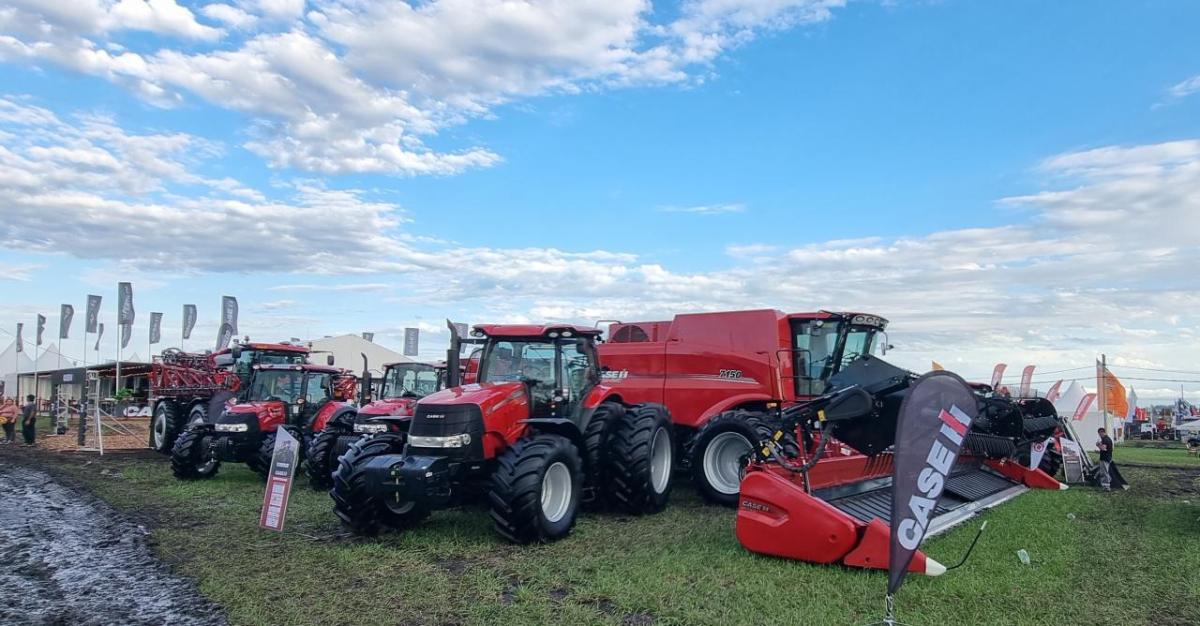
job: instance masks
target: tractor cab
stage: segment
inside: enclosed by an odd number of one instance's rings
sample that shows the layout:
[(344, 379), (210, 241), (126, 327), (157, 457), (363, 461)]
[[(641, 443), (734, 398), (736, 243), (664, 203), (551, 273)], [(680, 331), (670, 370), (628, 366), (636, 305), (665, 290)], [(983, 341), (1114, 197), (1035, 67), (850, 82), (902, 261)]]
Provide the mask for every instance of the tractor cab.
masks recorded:
[(213, 355), (214, 365), (231, 373), (236, 377), (237, 383), (230, 386), (235, 390), (245, 390), (253, 373), (254, 367), (258, 365), (303, 365), (309, 362), (310, 350), (306, 347), (289, 344), (256, 343), (246, 342), (236, 344)]
[(385, 400), (406, 399), (404, 398), (418, 399), (434, 392), (441, 388), (444, 369), (431, 364), (407, 362), (386, 364), (380, 395), (380, 399)]
[(483, 325), (475, 328), (473, 336), (484, 339), (477, 378), (478, 383), (520, 382), (526, 386), (530, 399), (530, 417), (565, 419), (576, 421), (581, 411), (583, 400), (599, 380), (595, 343), (600, 331), (592, 328), (569, 326), (517, 326)]
[(268, 365), (260, 364), (253, 366), (250, 381), (240, 403), (229, 409), (228, 413), (242, 413), (241, 409), (254, 408), (256, 413), (277, 411), (282, 413), (283, 423), (300, 427), (307, 425), (321, 408), (340, 394), (340, 386), (334, 381), (342, 379), (342, 371), (333, 368), (307, 365)]
[(798, 398), (821, 396), (827, 392), (830, 379), (861, 357), (869, 356), (877, 345), (884, 354), (888, 348), (885, 329), (888, 321), (878, 316), (859, 313), (834, 313), (824, 311), (817, 313), (788, 315), (792, 338), (791, 355), (795, 381), (794, 392)]

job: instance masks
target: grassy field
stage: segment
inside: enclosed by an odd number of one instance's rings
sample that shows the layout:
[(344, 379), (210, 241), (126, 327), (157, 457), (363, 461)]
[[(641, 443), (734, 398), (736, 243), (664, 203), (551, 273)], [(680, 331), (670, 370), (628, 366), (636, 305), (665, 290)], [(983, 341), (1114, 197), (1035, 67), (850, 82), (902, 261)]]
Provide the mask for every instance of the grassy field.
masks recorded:
[(1188, 453), (1186, 448), (1181, 442), (1166, 442), (1162, 444), (1153, 446), (1143, 445), (1132, 445), (1134, 442), (1115, 445), (1114, 460), (1119, 464), (1145, 464), (1169, 466), (1200, 468), (1200, 456)]
[[(571, 538), (548, 546), (514, 547), (495, 538), (482, 508), (466, 508), (438, 513), (415, 532), (366, 540), (344, 536), (331, 512), (327, 495), (300, 487), (294, 492), (286, 533), (276, 534), (256, 528), (263, 490), (258, 478), (240, 466), (225, 466), (215, 480), (188, 484), (173, 479), (164, 459), (147, 454), (104, 457), (12, 451), (10, 457), (43, 467), (69, 483), (86, 488), (146, 523), (160, 555), (181, 573), (196, 578), (203, 593), (225, 607), (233, 624), (535, 624), (862, 624), (880, 618), (886, 574), (758, 557), (741, 549), (733, 535), (733, 513), (702, 504), (688, 484), (678, 487), (666, 513), (642, 519), (600, 514), (583, 517)], [(1106, 494), (1082, 487), (1064, 492), (1032, 492), (984, 516), (990, 525), (969, 564), (940, 578), (910, 577), (898, 599), (898, 617), (912, 624), (1197, 624), (1200, 616), (1200, 469), (1129, 468), (1125, 472), (1135, 487), (1131, 491)], [(977, 522), (927, 542), (926, 552), (945, 563), (957, 562), (974, 535)], [(1031, 566), (1021, 565), (1015, 551), (1024, 548), (1033, 557)]]

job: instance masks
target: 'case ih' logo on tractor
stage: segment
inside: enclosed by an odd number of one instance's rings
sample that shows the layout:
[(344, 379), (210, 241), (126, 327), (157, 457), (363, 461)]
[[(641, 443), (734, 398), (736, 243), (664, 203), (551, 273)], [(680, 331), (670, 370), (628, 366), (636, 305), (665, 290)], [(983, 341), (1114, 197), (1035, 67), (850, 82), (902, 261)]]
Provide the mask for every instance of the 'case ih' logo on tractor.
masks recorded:
[(602, 380), (623, 380), (629, 377), (629, 370), (609, 370), (607, 371), (603, 371), (599, 374)]
[(752, 510), (767, 513), (771, 510), (769, 506), (747, 499), (743, 499), (741, 505), (743, 509)]

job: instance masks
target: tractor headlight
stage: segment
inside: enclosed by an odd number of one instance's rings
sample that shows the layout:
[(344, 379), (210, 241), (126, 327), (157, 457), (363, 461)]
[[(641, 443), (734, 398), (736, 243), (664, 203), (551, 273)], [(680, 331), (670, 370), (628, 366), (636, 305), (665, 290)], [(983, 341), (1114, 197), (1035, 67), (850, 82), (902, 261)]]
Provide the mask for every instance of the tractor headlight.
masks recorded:
[(387, 424), (354, 424), (353, 429), (354, 433), (360, 433), (373, 434), (382, 433), (387, 431)]
[(249, 428), (247, 424), (241, 423), (219, 423), (215, 425), (215, 429), (217, 432), (236, 433), (242, 433), (247, 432)]
[(472, 438), (468, 433), (448, 436), (424, 436), (410, 435), (408, 439), (409, 444), (416, 447), (427, 448), (460, 448), (470, 444)]

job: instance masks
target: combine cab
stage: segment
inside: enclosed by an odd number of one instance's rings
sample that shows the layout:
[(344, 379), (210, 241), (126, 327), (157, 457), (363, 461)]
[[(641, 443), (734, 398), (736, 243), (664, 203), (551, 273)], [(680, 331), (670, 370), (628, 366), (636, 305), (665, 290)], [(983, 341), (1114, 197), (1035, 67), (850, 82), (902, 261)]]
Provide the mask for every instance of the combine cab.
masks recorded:
[[(400, 434), (406, 432), (418, 400), (444, 388), (446, 380), (445, 364), (433, 365), (422, 363), (406, 362), (386, 364), (378, 400), (372, 401), (364, 395), (362, 405), (357, 411), (350, 409), (338, 412), (323, 424), (314, 424), (315, 435), (307, 452), (307, 470), (312, 488), (327, 489), (333, 486), (332, 475), (338, 460), (362, 435), (387, 433)], [(364, 375), (363, 389), (365, 395), (371, 384)]]
[(634, 514), (654, 513), (665, 507), (670, 492), (672, 451), (669, 413), (658, 404), (627, 404), (617, 401), (612, 388), (602, 382), (595, 349), (598, 330), (571, 326), (518, 326), (480, 325), (472, 332), (482, 346), (476, 384), (458, 385), (460, 342), (452, 328), (452, 344), (448, 356), (449, 387), (419, 400), (406, 432), (382, 432), (355, 442), (340, 460), (331, 492), (336, 514), (357, 534), (409, 527), (436, 510), (485, 494), (496, 532), (514, 543), (550, 541), (566, 536), (573, 526), (581, 504), (606, 505)]
[(185, 480), (208, 478), (216, 474), (222, 462), (243, 462), (265, 478), (268, 472), (277, 432), (283, 428), (303, 444), (308, 442), (315, 424), (323, 424), (334, 416), (353, 408), (347, 401), (354, 397), (357, 381), (354, 376), (333, 367), (310, 365), (272, 365), (260, 364), (252, 367), (248, 384), (238, 403), (228, 407), (217, 419), (193, 425), (177, 439), (171, 453), (172, 470), (176, 477)]
[(208, 418), (211, 403), (217, 397), (217, 404), (222, 407), (245, 386), (255, 364), (303, 364), (308, 362), (309, 350), (304, 347), (287, 344), (245, 343), (214, 353), (188, 353), (175, 349), (165, 350), (160, 357), (155, 357), (149, 377), (153, 411), (149, 440), (149, 447), (163, 454), (169, 454), (177, 436), (190, 426), (204, 423)]

